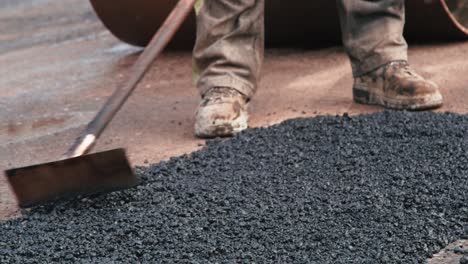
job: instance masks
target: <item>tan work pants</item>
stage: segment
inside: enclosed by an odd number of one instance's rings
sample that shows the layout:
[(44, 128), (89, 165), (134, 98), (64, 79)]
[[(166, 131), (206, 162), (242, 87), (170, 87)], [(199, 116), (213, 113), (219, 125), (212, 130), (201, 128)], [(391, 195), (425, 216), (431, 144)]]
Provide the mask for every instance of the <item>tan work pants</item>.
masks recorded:
[[(202, 96), (211, 87), (230, 87), (235, 89), (250, 98), (255, 92), (259, 80), (264, 51), (264, 10), (265, 0), (199, 0), (196, 6), (197, 20), (197, 39), (193, 54), (195, 82)], [(350, 58), (354, 76), (359, 76), (369, 72), (393, 60), (407, 60), (407, 45), (403, 35), (405, 19), (404, 0), (337, 0), (343, 36), (343, 43)]]

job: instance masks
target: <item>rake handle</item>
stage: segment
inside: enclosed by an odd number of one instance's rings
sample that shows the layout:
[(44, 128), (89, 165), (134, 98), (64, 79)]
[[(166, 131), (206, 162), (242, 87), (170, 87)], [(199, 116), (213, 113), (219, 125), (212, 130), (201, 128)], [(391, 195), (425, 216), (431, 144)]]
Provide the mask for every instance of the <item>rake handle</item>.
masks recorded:
[(65, 158), (77, 157), (88, 153), (104, 130), (115, 115), (120, 109), (137, 86), (154, 61), (168, 44), (187, 17), (195, 4), (196, 0), (179, 0), (179, 1), (138, 59), (132, 67), (130, 77), (126, 83), (118, 88), (107, 101), (91, 122), (87, 126), (80, 136), (75, 141), (65, 154)]

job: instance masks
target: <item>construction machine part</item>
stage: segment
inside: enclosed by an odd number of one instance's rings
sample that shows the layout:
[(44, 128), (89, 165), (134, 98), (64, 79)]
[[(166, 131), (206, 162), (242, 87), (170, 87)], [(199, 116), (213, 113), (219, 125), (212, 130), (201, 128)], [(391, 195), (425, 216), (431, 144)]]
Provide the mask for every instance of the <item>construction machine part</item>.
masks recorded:
[[(266, 45), (270, 47), (305, 46), (321, 46), (331, 44), (338, 44), (340, 40), (340, 31), (337, 13), (334, 1), (324, 0), (318, 1), (298, 0), (288, 5), (286, 9), (283, 0), (268, 0), (265, 13), (266, 39)], [(112, 1), (100, 0), (91, 0), (94, 9), (106, 27), (118, 38), (130, 44), (140, 46), (146, 46), (167, 15), (176, 3), (176, 0), (116, 0)], [(468, 39), (468, 0), (412, 0), (407, 2), (407, 21), (405, 36), (411, 41), (444, 41)], [(182, 48), (192, 48), (195, 37), (195, 17), (193, 13), (172, 41), (171, 47)]]

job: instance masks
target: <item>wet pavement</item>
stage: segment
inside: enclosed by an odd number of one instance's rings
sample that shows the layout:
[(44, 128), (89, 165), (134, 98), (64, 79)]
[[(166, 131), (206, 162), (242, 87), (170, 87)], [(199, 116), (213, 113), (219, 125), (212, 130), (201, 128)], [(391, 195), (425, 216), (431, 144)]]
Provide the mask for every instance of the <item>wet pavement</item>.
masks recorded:
[[(77, 0), (54, 1), (50, 0), (3, 0), (0, 4), (0, 93), (0, 169), (4, 169), (55, 160), (59, 158), (113, 90), (126, 76), (140, 49), (121, 43), (108, 33), (96, 18), (87, 1)], [(192, 85), (190, 52), (166, 52), (157, 61), (139, 87), (105, 132), (96, 147), (96, 151), (122, 147), (127, 149), (131, 162), (135, 165), (162, 160), (198, 149), (205, 143), (192, 137), (193, 115), (198, 102), (197, 92)], [(380, 111), (380, 108), (356, 105), (351, 100), (351, 85), (350, 66), (341, 48), (333, 47), (327, 49), (302, 51), (294, 50), (271, 50), (267, 52), (262, 82), (257, 96), (252, 103), (252, 127), (267, 126), (293, 117), (348, 113), (355, 114)], [(441, 85), (446, 101), (445, 106), (439, 111), (468, 112), (468, 69), (467, 58), (468, 42), (422, 45), (413, 45), (410, 51), (410, 61), (424, 76), (432, 79)], [(14, 201), (2, 178), (0, 182), (0, 218), (11, 217), (17, 213)]]

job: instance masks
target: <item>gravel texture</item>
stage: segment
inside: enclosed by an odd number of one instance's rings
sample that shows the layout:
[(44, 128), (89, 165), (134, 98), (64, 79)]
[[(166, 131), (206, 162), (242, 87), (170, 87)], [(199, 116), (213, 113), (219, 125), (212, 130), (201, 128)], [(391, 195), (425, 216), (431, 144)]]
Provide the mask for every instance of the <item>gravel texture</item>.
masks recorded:
[(424, 263), (427, 258), (457, 239), (468, 238), (468, 116), (452, 114), (384, 112), (356, 117), (325, 117), (291, 120), (273, 127), (250, 130), (231, 139), (210, 142), (203, 150), (144, 168), (136, 168), (143, 184), (134, 189), (102, 196), (44, 206), (30, 211), (22, 218), (0, 224), (0, 263), (60, 262), (77, 263), (128, 263), (147, 262), (236, 263), (240, 262), (273, 263)]
[(460, 264), (468, 264), (468, 256), (463, 256), (460, 261)]
[(468, 248), (466, 248), (462, 245), (457, 247), (456, 247), (453, 249), (454, 253), (462, 255), (462, 256), (459, 263), (462, 264), (468, 264)]

